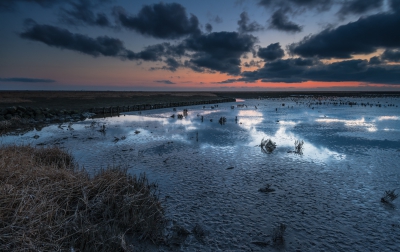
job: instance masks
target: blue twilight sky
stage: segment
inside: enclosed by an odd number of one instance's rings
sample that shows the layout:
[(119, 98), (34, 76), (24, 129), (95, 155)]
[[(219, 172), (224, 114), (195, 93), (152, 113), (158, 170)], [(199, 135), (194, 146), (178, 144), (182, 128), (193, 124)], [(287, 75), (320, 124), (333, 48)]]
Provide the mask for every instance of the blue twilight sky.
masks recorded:
[(71, 0), (0, 0), (0, 90), (20, 89), (87, 90), (400, 90), (400, 0), (219, 0), (187, 1)]

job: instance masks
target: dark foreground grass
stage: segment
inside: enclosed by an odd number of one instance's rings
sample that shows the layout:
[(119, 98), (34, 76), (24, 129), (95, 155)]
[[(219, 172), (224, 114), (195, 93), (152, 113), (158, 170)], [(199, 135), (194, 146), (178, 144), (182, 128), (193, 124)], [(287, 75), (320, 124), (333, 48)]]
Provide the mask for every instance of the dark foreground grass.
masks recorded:
[(41, 149), (27, 146), (0, 147), (0, 251), (127, 251), (134, 250), (134, 245), (129, 244), (130, 238), (150, 240), (155, 243), (162, 241), (162, 234), (164, 226), (164, 212), (156, 193), (156, 185), (149, 183), (144, 174), (138, 177), (129, 175), (126, 170), (114, 168), (103, 170), (92, 176), (77, 166), (70, 155), (64, 151), (56, 147)]

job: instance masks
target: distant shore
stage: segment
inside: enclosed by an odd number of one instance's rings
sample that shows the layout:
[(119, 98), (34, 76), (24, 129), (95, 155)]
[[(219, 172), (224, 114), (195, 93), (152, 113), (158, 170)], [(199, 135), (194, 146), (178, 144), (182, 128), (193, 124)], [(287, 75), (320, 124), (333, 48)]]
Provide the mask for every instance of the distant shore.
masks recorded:
[(123, 106), (130, 106), (144, 104), (160, 104), (175, 103), (196, 102), (210, 100), (218, 100), (226, 98), (239, 98), (246, 99), (269, 98), (282, 98), (294, 96), (317, 96), (340, 97), (384, 97), (388, 96), (395, 97), (400, 97), (400, 92), (368, 92), (346, 91), (262, 91), (256, 92), (252, 91), (246, 92), (202, 92), (198, 91), (188, 92), (149, 92), (127, 91), (0, 91), (0, 110), (8, 107), (17, 106), (36, 108), (46, 108), (60, 110), (75, 110), (78, 112), (83, 112), (88, 111), (92, 108), (112, 107)]
[(9, 131), (14, 129), (53, 123), (59, 123), (83, 120), (94, 115), (111, 116), (124, 112), (173, 107), (187, 106), (205, 104), (212, 104), (224, 102), (234, 102), (236, 98), (247, 99), (262, 99), (296, 97), (383, 97), (400, 97), (400, 92), (348, 92), (316, 91), (260, 92), (156, 92), (120, 91), (0, 91), (0, 132)]

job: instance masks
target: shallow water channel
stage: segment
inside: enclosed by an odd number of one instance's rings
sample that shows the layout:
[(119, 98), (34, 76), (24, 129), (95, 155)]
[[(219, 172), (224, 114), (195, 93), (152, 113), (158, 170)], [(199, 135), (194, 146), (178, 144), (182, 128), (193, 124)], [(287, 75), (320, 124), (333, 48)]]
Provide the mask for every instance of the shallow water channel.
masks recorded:
[[(178, 246), (156, 248), (162, 251), (346, 251), (400, 251), (400, 199), (394, 200), (392, 206), (379, 202), (385, 190), (400, 189), (400, 108), (400, 98), (339, 98), (343, 101), (357, 102), (357, 105), (341, 104), (334, 105), (332, 100), (317, 101), (304, 98), (249, 100), (203, 106), (203, 105), (153, 110), (127, 113), (118, 117), (89, 119), (81, 122), (54, 125), (17, 135), (0, 136), (0, 144), (58, 145), (70, 151), (79, 163), (91, 172), (112, 165), (127, 167), (131, 173), (145, 172), (151, 181), (159, 183), (160, 197), (166, 209), (167, 217), (190, 231), (198, 224), (204, 232), (204, 237), (189, 235)], [(275, 244), (272, 240), (273, 229), (281, 223), (286, 225), (283, 244)], [(259, 146), (263, 138), (276, 142), (277, 148), (271, 153), (264, 153)], [(295, 140), (304, 140), (303, 154), (293, 153)], [(270, 192), (259, 192), (267, 184), (276, 191)], [(187, 116), (177, 120), (177, 114), (183, 114), (183, 109), (188, 109)], [(221, 116), (226, 118), (225, 125), (218, 122)], [(105, 124), (105, 133), (99, 131)], [(361, 102), (374, 105), (361, 106)]]

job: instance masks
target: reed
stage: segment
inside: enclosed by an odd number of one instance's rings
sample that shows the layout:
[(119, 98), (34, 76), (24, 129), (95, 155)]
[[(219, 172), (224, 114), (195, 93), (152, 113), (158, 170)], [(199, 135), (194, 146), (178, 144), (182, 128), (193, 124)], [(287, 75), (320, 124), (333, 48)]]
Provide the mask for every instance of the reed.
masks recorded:
[(295, 140), (295, 144), (294, 142), (295, 148), (294, 153), (302, 155), (300, 154), (303, 154), (303, 149), (304, 141), (302, 140)]

